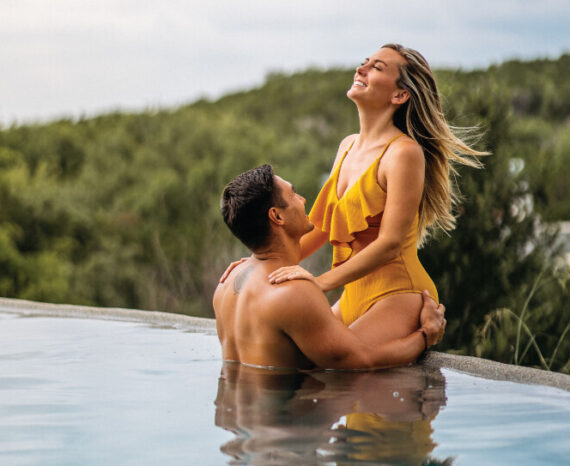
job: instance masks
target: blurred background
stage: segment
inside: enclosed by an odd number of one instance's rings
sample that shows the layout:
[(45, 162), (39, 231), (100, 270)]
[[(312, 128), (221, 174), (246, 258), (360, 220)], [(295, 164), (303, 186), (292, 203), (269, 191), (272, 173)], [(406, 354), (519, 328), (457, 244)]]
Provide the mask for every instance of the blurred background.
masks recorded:
[[(356, 109), (345, 96), (356, 65), (385, 42), (397, 42), (421, 51), (434, 68), (448, 120), (457, 127), (478, 126), (478, 148), (491, 151), (483, 170), (461, 169), (457, 181), (463, 193), (457, 228), (451, 236), (434, 237), (419, 253), (448, 310), (448, 332), (440, 349), (566, 372), (570, 372), (570, 222), (570, 31), (570, 3), (562, 1), (405, 2), (355, 1), (218, 2), (102, 0), (71, 1), (5, 0), (0, 7), (0, 296), (51, 302), (150, 309), (212, 317), (211, 295), (227, 263), (248, 253), (226, 230), (219, 213), (219, 196), (224, 185), (237, 174), (262, 163), (270, 163), (312, 204), (343, 137), (358, 130)], [(304, 264), (317, 274), (330, 267), (330, 251), (324, 250)]]

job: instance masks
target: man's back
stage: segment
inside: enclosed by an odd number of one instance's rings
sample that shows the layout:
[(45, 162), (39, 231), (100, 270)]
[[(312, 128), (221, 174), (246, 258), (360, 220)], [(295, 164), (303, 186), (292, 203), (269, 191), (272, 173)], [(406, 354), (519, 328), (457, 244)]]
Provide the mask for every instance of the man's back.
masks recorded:
[[(268, 274), (280, 266), (279, 264), (249, 259), (234, 270), (224, 283), (219, 285), (214, 295), (213, 301), (219, 337), (222, 344), (223, 358), (255, 365), (303, 368), (311, 368), (315, 365), (301, 352), (295, 343), (280, 327), (281, 313), (288, 310), (283, 302), (291, 304), (289, 310), (293, 313), (297, 312), (299, 307), (296, 302), (299, 298), (297, 291), (315, 286), (307, 282), (287, 282), (280, 285), (271, 285), (267, 278)], [(315, 296), (320, 294), (315, 287)], [(323, 294), (322, 299), (327, 302)]]

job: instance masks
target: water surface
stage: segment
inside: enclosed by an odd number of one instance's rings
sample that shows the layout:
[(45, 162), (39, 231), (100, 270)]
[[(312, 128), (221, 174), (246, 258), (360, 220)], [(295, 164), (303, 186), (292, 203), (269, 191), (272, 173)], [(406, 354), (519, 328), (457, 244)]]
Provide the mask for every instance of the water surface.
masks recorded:
[(488, 380), (444, 369), (436, 370), (415, 366), (377, 372), (359, 373), (322, 372), (306, 374), (256, 370), (235, 364), (222, 364), (216, 336), (154, 327), (137, 323), (43, 317), (28, 317), (0, 313), (0, 465), (39, 465), (162, 464), (166, 465), (281, 464), (419, 464), (427, 458), (434, 464), (478, 465), (483, 464), (567, 464), (570, 456), (570, 393), (554, 388)]

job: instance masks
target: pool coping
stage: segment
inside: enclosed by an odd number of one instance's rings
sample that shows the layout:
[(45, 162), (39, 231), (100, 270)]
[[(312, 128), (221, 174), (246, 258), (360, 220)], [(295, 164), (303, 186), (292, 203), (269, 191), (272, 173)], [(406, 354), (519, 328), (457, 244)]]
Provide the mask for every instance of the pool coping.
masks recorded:
[[(56, 304), (9, 298), (0, 298), (0, 313), (15, 313), (30, 317), (35, 316), (78, 318), (135, 322), (142, 322), (157, 326), (199, 332), (216, 335), (215, 319), (204, 318), (157, 311), (138, 310), (122, 308), (108, 308), (63, 304)], [(445, 368), (489, 379), (519, 383), (544, 385), (570, 391), (570, 375), (526, 367), (511, 365), (480, 358), (443, 353), (435, 351), (428, 351), (419, 362), (431, 367)]]

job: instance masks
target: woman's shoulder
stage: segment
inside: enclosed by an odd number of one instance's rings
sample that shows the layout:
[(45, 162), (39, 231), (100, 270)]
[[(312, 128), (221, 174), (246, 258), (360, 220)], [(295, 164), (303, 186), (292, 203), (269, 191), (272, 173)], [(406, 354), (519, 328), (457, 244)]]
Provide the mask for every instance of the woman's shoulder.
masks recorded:
[(346, 151), (355, 140), (358, 136), (358, 135), (359, 134), (355, 133), (347, 136), (340, 142), (339, 148), (339, 152), (343, 152)]
[(404, 176), (402, 177), (412, 179), (412, 174), (417, 172), (418, 176), (425, 172), (425, 159), (422, 147), (417, 142), (405, 135), (392, 142), (382, 159), (382, 163), (378, 166), (378, 179), (381, 186), (385, 186), (387, 178)]
[(335, 169), (345, 153), (351, 146), (355, 140), (358, 134), (350, 134), (343, 139), (340, 143), (337, 152), (333, 165), (331, 172)]
[(421, 145), (405, 134), (395, 140), (388, 149), (389, 155), (388, 159), (392, 159), (395, 161), (403, 159), (409, 162), (412, 161), (423, 163), (424, 159), (424, 153)]

